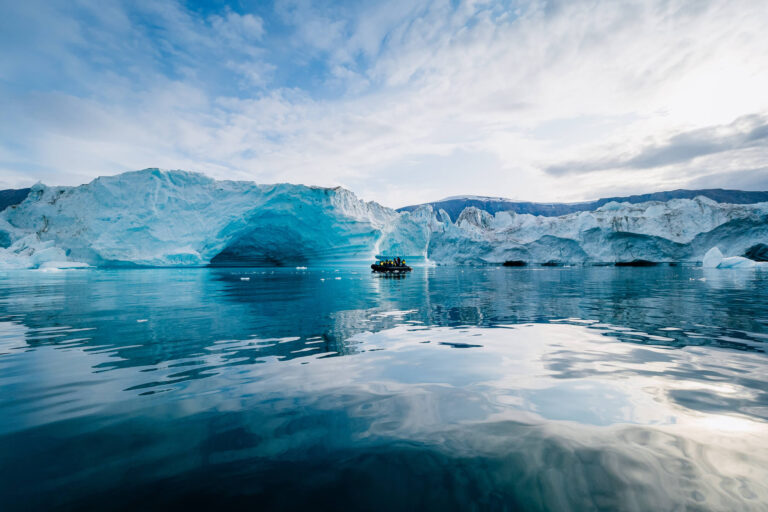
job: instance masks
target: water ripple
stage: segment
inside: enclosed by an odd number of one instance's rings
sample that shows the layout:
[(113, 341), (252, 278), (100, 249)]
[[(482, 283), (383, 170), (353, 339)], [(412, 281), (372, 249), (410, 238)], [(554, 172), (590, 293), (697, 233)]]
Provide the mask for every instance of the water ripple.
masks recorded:
[(419, 509), (608, 510), (764, 510), (768, 499), (768, 366), (764, 348), (768, 337), (768, 284), (762, 276), (722, 277), (696, 269), (584, 269), (506, 272), (502, 269), (430, 269), (395, 280), (377, 279), (363, 272), (304, 269), (236, 270), (219, 269), (0, 274), (0, 468), (5, 476), (0, 491), (10, 508), (169, 508), (217, 506), (335, 509), (343, 503), (369, 509)]

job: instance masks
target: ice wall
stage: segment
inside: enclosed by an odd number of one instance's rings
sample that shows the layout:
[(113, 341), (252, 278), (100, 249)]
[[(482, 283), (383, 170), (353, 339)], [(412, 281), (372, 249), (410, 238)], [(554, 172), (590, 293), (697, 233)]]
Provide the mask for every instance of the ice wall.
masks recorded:
[[(0, 264), (9, 267), (38, 267), (45, 261), (75, 261), (95, 265), (146, 265), (157, 266), (222, 264), (301, 264), (321, 260), (368, 260), (373, 258), (376, 244), (385, 229), (389, 228), (398, 214), (375, 203), (363, 202), (343, 188), (332, 189), (289, 184), (259, 185), (250, 182), (218, 181), (196, 173), (151, 169), (100, 178), (80, 187), (49, 187), (36, 184), (25, 201), (0, 214), (0, 231), (9, 240), (0, 257)], [(41, 252), (55, 249), (57, 253), (41, 256)]]
[(249, 182), (217, 181), (195, 172), (146, 170), (99, 178), (80, 187), (53, 187), (37, 184), (22, 203), (0, 212), (0, 268), (23, 268), (128, 265), (161, 266), (190, 265), (288, 265), (354, 261), (367, 262), (379, 255), (445, 264), (490, 264), (517, 259), (532, 264), (614, 263), (638, 260), (699, 262), (710, 248), (718, 246), (725, 257), (742, 256), (751, 249), (768, 243), (768, 203), (736, 205), (718, 203), (704, 197), (635, 204), (613, 202), (594, 210), (550, 218), (502, 211), (492, 215), (475, 207), (466, 208), (453, 223), (447, 213), (424, 206), (402, 214), (372, 202), (364, 202), (344, 188), (333, 189), (286, 184), (260, 185)]
[[(433, 261), (446, 264), (497, 263), (514, 260), (536, 264), (611, 263), (644, 260), (655, 262), (699, 262), (710, 248), (719, 245), (727, 256), (741, 256), (751, 248), (768, 241), (768, 203), (741, 205), (722, 204), (703, 197), (692, 199), (678, 199), (665, 202), (650, 202), (638, 204), (610, 203), (592, 212), (582, 212), (556, 217), (547, 217), (501, 211), (493, 215), (473, 207), (466, 208), (453, 224), (444, 213), (435, 213), (428, 205), (400, 218), (398, 227), (385, 235), (380, 246), (382, 253), (396, 252), (410, 243), (418, 246), (418, 251)], [(428, 225), (427, 231), (418, 231)]]

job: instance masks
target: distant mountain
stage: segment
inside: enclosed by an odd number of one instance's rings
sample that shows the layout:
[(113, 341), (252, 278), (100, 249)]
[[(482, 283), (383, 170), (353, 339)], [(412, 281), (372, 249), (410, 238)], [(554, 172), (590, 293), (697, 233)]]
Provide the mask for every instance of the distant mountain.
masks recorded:
[(29, 187), (22, 189), (12, 189), (0, 190), (0, 211), (4, 210), (8, 207), (14, 205), (20, 204), (28, 195), (30, 191)]
[(691, 199), (701, 195), (720, 203), (737, 204), (751, 204), (763, 202), (768, 202), (768, 191), (749, 191), (714, 189), (690, 190), (680, 189), (676, 190), (621, 197), (602, 198), (594, 201), (571, 203), (543, 203), (514, 201), (506, 198), (477, 196), (459, 196), (449, 197), (438, 201), (399, 208), (398, 211), (412, 211), (425, 204), (430, 204), (436, 211), (443, 208), (449, 215), (454, 223), (464, 209), (471, 206), (492, 214), (502, 211), (509, 211), (549, 217), (559, 216), (582, 211), (592, 211), (612, 201), (618, 202), (639, 203), (650, 201), (667, 201), (673, 199)]

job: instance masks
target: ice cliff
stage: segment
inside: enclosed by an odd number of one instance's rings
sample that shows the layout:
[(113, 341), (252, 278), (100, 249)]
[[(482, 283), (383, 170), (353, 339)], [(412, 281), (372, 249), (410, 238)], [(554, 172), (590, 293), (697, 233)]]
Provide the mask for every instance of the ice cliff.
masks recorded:
[(101, 178), (80, 187), (51, 187), (36, 185), (21, 204), (9, 208), (0, 214), (0, 241), (5, 240), (7, 248), (0, 255), (0, 264), (6, 267), (35, 267), (63, 262), (80, 262), (96, 266), (127, 265), (158, 266), (220, 264), (305, 264), (314, 260), (371, 259), (383, 232), (397, 217), (396, 213), (375, 203), (365, 203), (343, 188), (331, 189), (288, 184), (260, 185), (248, 182), (218, 181), (196, 173), (150, 169)]
[(372, 202), (364, 202), (344, 188), (331, 189), (288, 184), (260, 185), (249, 182), (217, 181), (195, 172), (146, 170), (99, 178), (79, 187), (34, 186), (24, 201), (0, 213), (0, 268), (28, 268), (131, 265), (158, 266), (193, 265), (302, 265), (332, 261), (367, 261), (379, 255), (398, 255), (445, 264), (485, 264), (516, 260), (534, 264), (631, 262), (637, 260), (698, 262), (716, 245), (726, 257), (759, 254), (768, 242), (768, 203), (741, 205), (724, 204), (702, 197), (632, 204), (611, 202), (595, 210), (553, 217), (499, 211), (493, 215), (473, 207), (464, 209), (454, 223), (448, 214), (426, 206), (400, 213)]
[(420, 246), (412, 252), (427, 254), (429, 258), (441, 263), (501, 263), (507, 261), (519, 261), (536, 264), (597, 263), (631, 262), (641, 260), (656, 262), (700, 262), (710, 247), (719, 246), (727, 256), (741, 256), (768, 239), (768, 203), (741, 205), (722, 204), (703, 197), (692, 199), (677, 199), (664, 202), (628, 203), (609, 203), (593, 211), (575, 213), (558, 217), (548, 217), (500, 211), (493, 215), (473, 207), (466, 208), (452, 224), (445, 212), (435, 214), (429, 205), (401, 215), (398, 228), (385, 236), (380, 248), (385, 253), (390, 246), (403, 247), (402, 232), (415, 233), (411, 223), (420, 226), (429, 218), (433, 226), (421, 237), (407, 237), (411, 243)]

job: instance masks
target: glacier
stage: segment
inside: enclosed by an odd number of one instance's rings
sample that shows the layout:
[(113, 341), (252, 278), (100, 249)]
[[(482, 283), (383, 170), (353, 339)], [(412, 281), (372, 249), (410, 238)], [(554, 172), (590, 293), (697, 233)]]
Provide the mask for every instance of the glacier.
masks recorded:
[(180, 266), (218, 264), (251, 264), (255, 265), (302, 264), (316, 260), (369, 260), (383, 231), (398, 214), (375, 203), (361, 201), (343, 188), (331, 189), (288, 184), (260, 185), (249, 182), (217, 181), (198, 173), (150, 169), (101, 178), (80, 187), (48, 187), (37, 183), (22, 203), (4, 210), (0, 216), (0, 237), (9, 242), (0, 254), (0, 268), (36, 268), (48, 262), (73, 262), (95, 266)]
[(699, 263), (714, 246), (721, 252), (716, 266), (751, 266), (728, 258), (740, 257), (768, 245), (768, 203), (728, 205), (703, 197), (632, 203), (610, 202), (594, 210), (549, 217), (505, 211), (493, 213), (467, 206), (453, 222), (447, 212), (426, 205), (402, 212), (360, 199), (347, 189), (286, 184), (261, 185), (247, 181), (218, 181), (199, 173), (149, 169), (100, 178), (79, 187), (34, 185), (25, 200), (0, 212), (0, 269), (27, 268), (66, 268), (122, 266), (280, 265), (301, 266), (320, 263), (366, 262), (380, 256), (395, 255), (430, 264), (498, 264), (512, 260), (535, 264), (606, 264), (638, 261)]
[[(676, 199), (664, 202), (628, 203), (609, 203), (593, 211), (550, 217), (499, 211), (493, 215), (474, 207), (465, 208), (455, 222), (451, 223), (446, 213), (430, 213), (430, 206), (401, 214), (400, 224), (424, 225), (427, 217), (434, 227), (426, 231), (427, 236), (410, 240), (421, 244), (421, 251), (432, 259), (444, 264), (523, 262), (534, 264), (618, 263), (638, 261), (699, 263), (710, 248), (719, 246), (730, 256), (739, 256), (768, 239), (768, 203), (737, 205), (718, 203), (703, 196), (692, 199)], [(395, 237), (395, 247), (404, 245), (398, 238), (403, 230), (398, 229), (385, 236), (382, 248), (391, 246), (386, 236)]]

